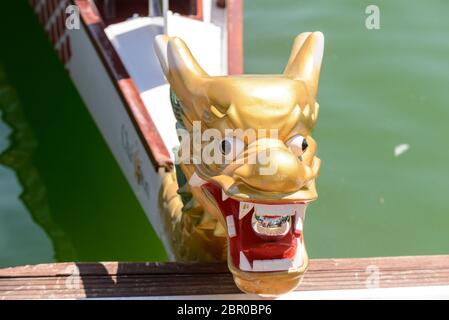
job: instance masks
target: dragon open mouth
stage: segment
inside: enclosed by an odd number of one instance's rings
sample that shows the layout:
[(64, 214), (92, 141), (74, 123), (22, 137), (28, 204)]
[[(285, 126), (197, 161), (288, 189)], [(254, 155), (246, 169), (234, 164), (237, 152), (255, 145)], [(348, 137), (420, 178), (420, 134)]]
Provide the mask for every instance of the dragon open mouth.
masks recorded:
[(201, 187), (212, 195), (226, 221), (229, 238), (229, 251), (233, 266), (241, 271), (256, 272), (268, 272), (291, 271), (296, 270), (303, 266), (304, 261), (303, 232), (303, 226), (304, 216), (307, 204), (303, 202), (275, 203), (243, 201), (228, 197), (218, 185), (208, 182)]

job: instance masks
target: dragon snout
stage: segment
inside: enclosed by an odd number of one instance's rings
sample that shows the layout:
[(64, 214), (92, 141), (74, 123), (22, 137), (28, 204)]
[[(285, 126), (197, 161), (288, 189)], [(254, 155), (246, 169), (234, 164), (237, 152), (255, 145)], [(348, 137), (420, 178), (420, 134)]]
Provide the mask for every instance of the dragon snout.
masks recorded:
[(300, 190), (313, 176), (313, 170), (287, 148), (277, 146), (258, 152), (256, 157), (254, 163), (248, 163), (241, 166), (234, 171), (234, 179), (242, 181), (251, 187), (260, 190), (268, 192), (288, 193)]

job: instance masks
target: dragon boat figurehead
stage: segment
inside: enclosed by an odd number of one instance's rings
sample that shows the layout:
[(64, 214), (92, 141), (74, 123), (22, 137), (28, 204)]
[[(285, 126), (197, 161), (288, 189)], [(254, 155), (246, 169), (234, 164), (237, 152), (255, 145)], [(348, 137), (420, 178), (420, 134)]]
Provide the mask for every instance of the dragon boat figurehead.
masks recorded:
[[(320, 159), (316, 157), (317, 145), (311, 134), (317, 120), (319, 106), (316, 99), (324, 45), (323, 35), (319, 32), (307, 32), (296, 37), (287, 65), (282, 75), (252, 75), (210, 76), (202, 69), (184, 42), (180, 38), (161, 35), (156, 38), (156, 50), (164, 72), (181, 110), (179, 116), (183, 128), (190, 133), (190, 140), (186, 144), (189, 150), (179, 165), (189, 184), (190, 190), (194, 198), (221, 223), (228, 236), (227, 257), (228, 265), (237, 285), (242, 291), (267, 296), (277, 296), (295, 289), (299, 284), (308, 265), (308, 258), (304, 242), (303, 229), (306, 207), (317, 198), (315, 180), (319, 173)], [(202, 139), (200, 144), (195, 143), (195, 126), (215, 138), (211, 145), (210, 139)], [(204, 154), (223, 161), (204, 160)]]

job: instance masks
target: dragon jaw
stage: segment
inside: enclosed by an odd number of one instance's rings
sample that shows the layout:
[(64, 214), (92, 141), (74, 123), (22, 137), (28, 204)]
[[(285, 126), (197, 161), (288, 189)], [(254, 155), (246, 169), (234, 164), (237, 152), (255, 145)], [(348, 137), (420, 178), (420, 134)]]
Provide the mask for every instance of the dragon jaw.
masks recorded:
[[(313, 199), (297, 201), (288, 200), (284, 201), (264, 201), (239, 198), (227, 195), (219, 184), (214, 181), (210, 182), (203, 181), (198, 184), (199, 179), (194, 174), (194, 179), (198, 183), (190, 187), (195, 198), (224, 225), (227, 232), (228, 241), (227, 256), (228, 265), (238, 287), (246, 293), (257, 294), (266, 297), (276, 297), (297, 288), (308, 265), (308, 257), (304, 243), (303, 228), (306, 208)], [(264, 223), (271, 224), (268, 228), (264, 228)]]

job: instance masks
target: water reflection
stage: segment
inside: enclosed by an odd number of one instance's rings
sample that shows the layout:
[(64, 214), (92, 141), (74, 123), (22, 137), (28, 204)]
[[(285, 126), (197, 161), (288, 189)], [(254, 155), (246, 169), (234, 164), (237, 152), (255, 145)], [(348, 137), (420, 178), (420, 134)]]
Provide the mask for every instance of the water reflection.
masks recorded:
[(52, 222), (47, 205), (45, 188), (36, 169), (31, 162), (32, 154), (36, 147), (36, 142), (29, 126), (26, 122), (21, 111), (20, 104), (13, 89), (6, 82), (5, 75), (0, 65), (0, 110), (1, 114), (0, 127), (0, 267), (21, 264), (53, 261), (53, 246), (50, 239), (43, 230), (48, 230), (52, 232), (57, 245), (70, 246), (65, 236)]
[[(6, 219), (0, 221), (0, 261), (2, 266), (51, 261), (162, 261), (167, 259), (163, 248), (109, 149), (63, 67), (60, 63), (29, 5), (26, 1), (1, 1), (0, 6), (0, 36), (3, 44), (0, 53), (1, 77), (9, 90), (2, 117), (8, 121), (2, 125), (2, 146), (9, 146), (2, 156), (2, 169), (0, 187), (7, 191), (0, 194), (0, 214)], [(21, 24), (10, 33), (11, 25), (16, 25), (19, 19)], [(8, 134), (11, 140), (5, 140)], [(37, 224), (33, 227), (32, 220)]]

